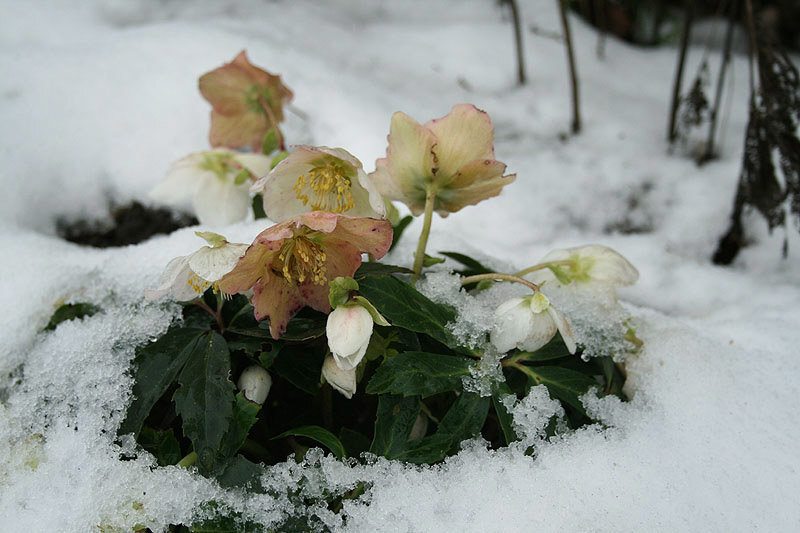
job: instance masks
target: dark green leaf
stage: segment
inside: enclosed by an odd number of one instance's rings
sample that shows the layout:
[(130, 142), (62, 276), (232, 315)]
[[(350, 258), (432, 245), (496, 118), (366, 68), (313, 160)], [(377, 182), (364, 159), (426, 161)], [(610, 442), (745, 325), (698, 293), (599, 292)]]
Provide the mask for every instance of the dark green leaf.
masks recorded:
[(361, 295), (365, 296), (392, 325), (428, 335), (451, 348), (458, 345), (455, 339), (445, 325), (455, 320), (456, 316), (452, 308), (435, 303), (420, 293), (409, 284), (391, 276), (365, 278), (359, 282)]
[(256, 194), (253, 198), (251, 204), (255, 220), (267, 218), (263, 206), (263, 194)]
[(437, 430), (437, 434), (451, 436), (453, 444), (450, 451), (455, 452), (462, 441), (471, 438), (480, 433), (487, 416), (490, 403), (490, 397), (482, 397), (475, 393), (463, 391), (458, 397), (441, 421)]
[(296, 387), (312, 395), (316, 394), (319, 388), (322, 365), (325, 353), (311, 350), (307, 345), (286, 345), (274, 360), (271, 367), (277, 374), (291, 383)]
[(142, 447), (154, 455), (157, 461), (160, 466), (173, 465), (178, 463), (182, 457), (180, 445), (171, 428), (164, 431), (158, 431), (148, 427), (143, 427), (137, 440)]
[(497, 384), (493, 392), (492, 399), (493, 404), (500, 426), (505, 438), (506, 445), (519, 439), (513, 428), (513, 418), (502, 402), (502, 398), (508, 395), (513, 395), (513, 392), (505, 381)]
[(51, 317), (44, 331), (54, 330), (60, 322), (87, 317), (97, 313), (102, 310), (93, 304), (85, 303), (76, 303), (74, 304), (64, 304), (57, 308)]
[(413, 216), (407, 215), (398, 221), (397, 225), (394, 226), (393, 231), (393, 240), (389, 250), (390, 251), (396, 246), (405, 230), (408, 226), (413, 220)]
[(395, 457), (406, 449), (409, 436), (420, 410), (419, 398), (388, 395), (381, 395), (379, 399), (375, 427), (375, 434), (370, 448), (370, 452), (389, 458)]
[(284, 432), (272, 439), (282, 438), (288, 436), (297, 436), (309, 438), (325, 446), (339, 459), (343, 458), (346, 454), (344, 446), (334, 434), (324, 428), (317, 426), (301, 426)]
[(270, 369), (284, 345), (276, 341), (272, 341), (269, 345), (264, 346), (265, 349), (260, 354), (258, 358), (260, 363), (262, 367), (266, 369)]
[(239, 487), (246, 487), (253, 492), (263, 492), (263, 490), (257, 482), (259, 478), (265, 471), (264, 467), (258, 464), (252, 462), (240, 455), (237, 455), (230, 460), (216, 477), (217, 480), (222, 488)]
[(366, 388), (367, 394), (381, 394), (385, 393), (398, 394), (405, 396), (420, 396), (425, 397), (444, 392), (460, 389), (462, 385), (462, 377), (468, 375), (472, 360), (462, 357), (445, 355), (423, 352), (405, 352), (386, 360), (376, 371)]
[(257, 422), (260, 405), (245, 398), (242, 392), (238, 392), (235, 397), (233, 416), (220, 445), (216, 460), (218, 464), (223, 464), (233, 457), (245, 441), (252, 426)]
[(622, 387), (625, 381), (625, 377), (614, 362), (611, 357), (606, 356), (597, 359), (603, 371), (603, 375), (605, 382), (605, 393), (623, 397), (622, 391)]
[(599, 385), (594, 379), (576, 371), (556, 366), (541, 366), (539, 367), (525, 367), (528, 374), (535, 384), (544, 384), (552, 396), (566, 403), (585, 415), (585, 410), (578, 397)]
[[(325, 335), (326, 325), (326, 318), (310, 318), (294, 317), (288, 324), (285, 332), (280, 338), (281, 341), (305, 341), (317, 338)], [(259, 324), (259, 328), (268, 331), (269, 327), (269, 319), (263, 321)]]
[(485, 266), (478, 261), (471, 257), (461, 253), (440, 251), (439, 253), (464, 265), (466, 268), (456, 272), (464, 276), (468, 276), (480, 274), (491, 273), (494, 271)]
[(534, 352), (521, 352), (513, 357), (526, 362), (539, 362), (548, 361), (565, 357), (572, 357), (559, 334), (547, 344)]
[(346, 456), (351, 457), (359, 457), (361, 453), (369, 450), (370, 444), (369, 438), (362, 434), (346, 427), (342, 427), (339, 438), (346, 451)]
[(378, 277), (394, 274), (412, 274), (413, 270), (401, 266), (391, 265), (375, 262), (362, 263), (353, 275), (354, 279), (359, 280), (369, 276)]
[(155, 342), (138, 349), (134, 361), (134, 384), (132, 390), (134, 398), (118, 431), (120, 435), (128, 433), (138, 434), (151, 409), (172, 384), (187, 360), (193, 353), (204, 331), (197, 329), (173, 328)]
[(230, 356), (225, 339), (217, 332), (210, 332), (195, 343), (189, 360), (182, 370), (179, 379), (180, 386), (173, 395), (177, 412), (182, 418), (184, 435), (191, 440), (195, 451), (198, 455), (198, 467), (202, 470), (209, 471), (213, 468), (217, 451), (232, 419), (234, 408), (233, 384), (228, 379), (230, 368)]
[(392, 459), (400, 460), (415, 464), (432, 464), (443, 460), (449, 450), (453, 445), (453, 439), (450, 435), (440, 434), (434, 434), (409, 443), (408, 448), (392, 457)]

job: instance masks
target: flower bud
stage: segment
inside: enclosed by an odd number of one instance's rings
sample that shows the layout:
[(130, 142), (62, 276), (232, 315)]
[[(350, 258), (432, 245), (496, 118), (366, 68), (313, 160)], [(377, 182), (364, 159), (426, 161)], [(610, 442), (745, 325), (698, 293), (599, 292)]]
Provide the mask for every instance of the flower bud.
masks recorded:
[(326, 326), (326, 331), (329, 347), (338, 367), (343, 370), (355, 369), (365, 354), (373, 329), (373, 319), (368, 310), (359, 305), (346, 305), (337, 307), (329, 314)]
[(570, 353), (575, 353), (576, 347), (569, 324), (564, 315), (552, 306), (547, 298), (540, 291), (532, 295), (522, 298), (513, 298), (500, 305), (495, 312), (495, 325), (490, 335), (490, 341), (498, 351), (504, 353), (516, 347), (524, 351), (536, 351), (550, 341), (559, 330)]
[(336, 390), (348, 399), (351, 399), (356, 390), (356, 372), (355, 368), (348, 370), (342, 370), (337, 364), (333, 357), (329, 355), (325, 360), (322, 367), (322, 377)]
[(262, 406), (267, 397), (272, 384), (272, 380), (268, 372), (260, 366), (253, 365), (246, 368), (241, 374), (237, 383), (238, 387), (243, 393), (245, 398)]

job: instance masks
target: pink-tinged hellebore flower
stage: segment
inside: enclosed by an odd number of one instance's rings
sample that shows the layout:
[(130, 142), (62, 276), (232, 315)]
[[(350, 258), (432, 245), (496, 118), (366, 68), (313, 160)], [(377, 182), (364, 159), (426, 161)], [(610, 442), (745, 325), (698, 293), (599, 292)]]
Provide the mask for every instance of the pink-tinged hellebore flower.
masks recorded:
[(270, 167), (271, 159), (260, 154), (240, 153), (225, 149), (216, 149), (192, 154), (174, 163), (163, 181), (150, 192), (150, 198), (157, 202), (169, 205), (181, 205), (191, 199), (193, 209), (201, 224), (214, 226), (225, 225), (245, 219), (250, 211), (251, 202), (249, 189), (254, 179), (266, 173)]
[(388, 140), (387, 157), (376, 160), (376, 171), (370, 175), (383, 197), (404, 202), (416, 217), (424, 211), (428, 190), (435, 194), (434, 210), (442, 217), (499, 194), (504, 186), (514, 181), (515, 175), (503, 175), (507, 165), (495, 160), (493, 147), (494, 133), (493, 126), (488, 114), (469, 104), (455, 105), (447, 116), (429, 121), (423, 125), (404, 113), (398, 111), (392, 116)]
[(539, 263), (554, 263), (546, 270), (538, 270), (526, 276), (538, 284), (550, 283), (571, 288), (575, 290), (589, 291), (605, 300), (610, 304), (616, 304), (616, 287), (633, 285), (640, 278), (637, 269), (625, 258), (613, 249), (600, 245), (587, 245), (578, 247), (550, 251)]
[(238, 387), (245, 397), (248, 400), (261, 405), (265, 402), (272, 384), (272, 380), (270, 375), (263, 367), (256, 365), (251, 365), (243, 370), (237, 382)]
[(355, 369), (365, 355), (373, 329), (373, 319), (368, 310), (359, 305), (344, 305), (336, 308), (329, 314), (326, 326), (326, 333), (329, 347), (337, 365), (343, 370)]
[(147, 300), (151, 301), (170, 293), (176, 301), (189, 301), (201, 296), (204, 292), (232, 270), (249, 246), (245, 244), (228, 243), (223, 236), (209, 232), (196, 232), (197, 235), (205, 239), (209, 245), (201, 248), (192, 254), (175, 258), (168, 263), (161, 278), (161, 284), (157, 289), (144, 291)]
[(292, 92), (281, 83), (280, 76), (272, 74), (251, 64), (243, 50), (233, 61), (203, 75), (199, 78), (199, 89), (204, 98), (212, 105), (211, 118), (210, 143), (213, 147), (222, 146), (232, 148), (251, 147), (254, 152), (260, 152), (265, 135), (271, 130), (275, 130), (281, 140), (278, 124), (284, 120), (283, 106), (293, 98)]
[(366, 218), (357, 218), (320, 211), (301, 215), (271, 227), (259, 234), (234, 269), (218, 283), (224, 293), (233, 294), (253, 288), (253, 303), (257, 320), (270, 318), (270, 334), (276, 339), (282, 335), (290, 318), (305, 305), (326, 313), (330, 310), (328, 281), (338, 277), (351, 277), (362, 262), (361, 253), (369, 253), (379, 259), (387, 252), (392, 240), (392, 228), (389, 221)]
[(533, 351), (537, 350), (549, 342), (559, 331), (570, 353), (574, 354), (577, 347), (572, 335), (571, 328), (563, 314), (552, 306), (546, 296), (537, 291), (535, 294), (524, 297), (513, 298), (500, 305), (495, 312), (495, 325), (490, 334), (490, 341), (499, 352), (504, 353), (516, 347), (524, 351)]
[(251, 192), (263, 194), (263, 207), (268, 218), (279, 222), (309, 211), (326, 211), (360, 217), (384, 218), (386, 210), (384, 201), (363, 169), (361, 162), (344, 149), (301, 145), (266, 175), (251, 186)]
[(356, 379), (356, 369), (342, 370), (336, 363), (332, 355), (328, 355), (325, 359), (322, 368), (322, 377), (336, 390), (348, 399), (351, 399), (357, 388)]

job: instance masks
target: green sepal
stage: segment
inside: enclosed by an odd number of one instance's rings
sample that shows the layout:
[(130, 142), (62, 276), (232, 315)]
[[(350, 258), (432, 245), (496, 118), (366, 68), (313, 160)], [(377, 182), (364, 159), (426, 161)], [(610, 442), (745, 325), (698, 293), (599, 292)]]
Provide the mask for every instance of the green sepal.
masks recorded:
[(329, 282), (329, 300), (332, 310), (346, 303), (350, 300), (350, 296), (353, 291), (357, 291), (359, 287), (358, 283), (351, 277), (338, 277)]
[(271, 169), (278, 165), (279, 163), (285, 159), (290, 155), (288, 151), (282, 151), (280, 152), (274, 156), (271, 162)]
[(262, 153), (265, 155), (269, 155), (279, 148), (279, 141), (278, 137), (277, 132), (274, 127), (266, 133), (262, 142)]
[(353, 298), (352, 301), (353, 303), (362, 307), (368, 311), (376, 325), (387, 327), (391, 325), (369, 301), (365, 297), (358, 295)]
[(438, 264), (444, 263), (447, 260), (444, 258), (436, 257), (425, 254), (423, 264), (424, 267), (429, 267)]

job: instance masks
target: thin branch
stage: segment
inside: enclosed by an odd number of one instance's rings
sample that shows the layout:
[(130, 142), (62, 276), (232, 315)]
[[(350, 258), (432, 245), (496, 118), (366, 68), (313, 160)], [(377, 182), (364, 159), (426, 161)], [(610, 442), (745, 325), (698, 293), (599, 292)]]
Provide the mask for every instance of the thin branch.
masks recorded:
[(517, 60), (517, 67), (518, 81), (519, 85), (524, 85), (526, 81), (524, 62), (524, 52), (522, 40), (522, 33), (520, 19), (516, 0), (506, 0), (510, 8), (512, 16), (514, 29), (514, 35)]
[(566, 9), (566, 0), (557, 0), (559, 7), (567, 54), (571, 84), (572, 106), (572, 119), (571, 130), (573, 134), (579, 133), (581, 129), (581, 124), (579, 106), (579, 96), (578, 83), (569, 22)]
[(687, 52), (691, 28), (693, 22), (694, 10), (693, 0), (686, 0), (685, 5), (685, 11), (684, 24), (677, 68), (673, 89), (669, 124), (668, 129), (668, 141), (672, 144), (677, 137), (677, 130), (676, 126), (677, 116), (680, 100), (680, 93), (684, 68), (685, 60)]

